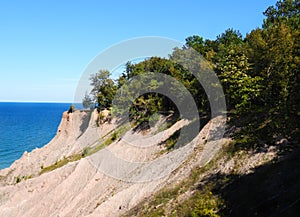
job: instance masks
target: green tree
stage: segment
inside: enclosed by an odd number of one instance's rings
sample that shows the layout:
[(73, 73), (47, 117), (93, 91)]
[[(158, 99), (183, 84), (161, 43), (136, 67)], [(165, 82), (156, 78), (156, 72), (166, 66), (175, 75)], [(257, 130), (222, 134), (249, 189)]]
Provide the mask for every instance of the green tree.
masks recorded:
[(218, 63), (219, 76), (221, 80), (225, 93), (226, 100), (228, 109), (234, 108), (238, 110), (239, 113), (247, 112), (251, 109), (252, 105), (260, 95), (261, 89), (262, 88), (260, 84), (262, 78), (258, 76), (252, 77), (249, 73), (251, 69), (246, 55), (242, 53), (238, 53), (231, 49), (224, 57), (222, 62)]
[(294, 30), (299, 30), (300, 20), (300, 1), (298, 0), (279, 0), (281, 1), (277, 1), (276, 5), (268, 7), (264, 14), (267, 17), (265, 18), (263, 28), (267, 28), (278, 25), (283, 23), (287, 25), (293, 29)]
[(235, 45), (241, 44), (243, 41), (242, 34), (238, 31), (231, 28), (226, 30), (225, 31), (225, 32), (218, 36), (217, 37), (216, 42), (217, 42), (219, 47), (217, 48), (220, 48), (220, 45), (226, 46)]
[(91, 108), (91, 107), (94, 103), (93, 99), (91, 98), (90, 94), (89, 94), (86, 92), (84, 97), (82, 101), (83, 106), (85, 109), (90, 108)]
[(246, 40), (249, 46), (248, 51), (249, 60), (253, 63), (254, 74), (263, 77), (263, 87), (264, 85), (262, 101), (265, 106), (274, 107), (278, 108), (286, 105), (293, 87), (292, 86), (295, 79), (297, 69), (296, 65), (298, 60), (295, 54), (295, 42), (296, 38), (295, 35), (287, 25), (283, 24), (278, 24), (280, 25), (269, 27), (263, 30), (259, 29), (253, 31), (247, 36)]
[(299, 110), (300, 104), (299, 88), (300, 72), (299, 70), (300, 60), (300, 0), (284, 0), (282, 1), (278, 1), (275, 6), (271, 6), (263, 13), (266, 17), (263, 27), (267, 31), (272, 43), (268, 43), (271, 45), (270, 51), (275, 53), (272, 64), (272, 69), (277, 72), (277, 78), (278, 80), (282, 79), (279, 86), (280, 89), (276, 91), (280, 93), (280, 101), (277, 103), (283, 103), (285, 109), (290, 111), (294, 114), (297, 114), (297, 110)]
[(90, 81), (91, 79), (91, 85), (93, 88), (91, 92), (91, 93), (96, 101), (97, 101), (99, 106), (102, 107), (107, 108), (111, 107), (113, 99), (115, 95), (117, 88), (117, 87), (114, 82), (110, 77), (110, 72), (106, 70), (100, 70), (99, 72), (91, 76)]
[(197, 51), (202, 55), (205, 56), (205, 54), (207, 51), (207, 47), (203, 38), (199, 36), (195, 35), (189, 37), (184, 41), (186, 41), (186, 45), (187, 47), (191, 47)]

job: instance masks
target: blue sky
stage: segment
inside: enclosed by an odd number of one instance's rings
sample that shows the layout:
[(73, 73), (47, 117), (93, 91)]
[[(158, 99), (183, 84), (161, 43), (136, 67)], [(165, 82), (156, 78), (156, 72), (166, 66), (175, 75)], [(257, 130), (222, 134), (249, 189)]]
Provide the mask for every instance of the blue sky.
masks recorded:
[(75, 90), (80, 77), (88, 63), (98, 54), (112, 45), (128, 39), (145, 36), (159, 36), (171, 38), (183, 42), (185, 38), (192, 35), (199, 35), (205, 38), (212, 39), (229, 28), (237, 29), (244, 35), (253, 29), (261, 26), (264, 17), (262, 13), (268, 6), (274, 5), (277, 1), (229, 0), (202, 1), (198, 0), (172, 1), (139, 1), (135, 0), (121, 1), (98, 1), (84, 0), (72, 1), (68, 0), (20, 1), (13, 0), (0, 2), (0, 101), (47, 101), (72, 102)]

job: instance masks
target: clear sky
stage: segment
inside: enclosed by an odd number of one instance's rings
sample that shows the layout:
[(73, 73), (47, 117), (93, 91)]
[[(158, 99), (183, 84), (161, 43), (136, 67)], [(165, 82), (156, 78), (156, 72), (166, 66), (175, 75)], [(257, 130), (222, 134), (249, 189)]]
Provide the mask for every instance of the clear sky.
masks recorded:
[(192, 35), (199, 35), (205, 38), (214, 39), (228, 28), (233, 28), (245, 35), (257, 27), (261, 27), (264, 17), (262, 13), (268, 6), (276, 4), (276, 0), (215, 0), (211, 1), (191, 0), (177, 1), (160, 0), (145, 1), (129, 0), (125, 1), (67, 0), (28, 0), (24, 1), (12, 0), (8, 1), (0, 1), (0, 101), (68, 101), (72, 103), (77, 83), (84, 69), (93, 58), (102, 51), (112, 45), (128, 39), (144, 36), (159, 36), (171, 38), (183, 42), (185, 38)]

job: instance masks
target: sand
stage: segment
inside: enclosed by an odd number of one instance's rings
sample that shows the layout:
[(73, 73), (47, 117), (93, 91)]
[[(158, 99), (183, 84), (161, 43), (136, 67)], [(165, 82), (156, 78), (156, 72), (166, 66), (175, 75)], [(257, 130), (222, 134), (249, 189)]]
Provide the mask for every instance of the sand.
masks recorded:
[[(58, 169), (39, 175), (41, 168), (51, 165), (63, 158), (82, 151), (84, 147), (93, 146), (99, 143), (102, 138), (118, 126), (117, 120), (97, 126), (96, 122), (98, 115), (97, 111), (90, 112), (77, 111), (70, 114), (64, 113), (56, 135), (51, 142), (42, 148), (36, 149), (29, 153), (25, 152), (21, 158), (13, 163), (11, 167), (0, 171), (0, 216), (11, 217), (54, 216), (120, 216), (143, 200), (169, 184), (178, 182), (183, 179), (188, 177), (193, 167), (205, 165), (228, 140), (224, 139), (214, 141), (210, 141), (211, 134), (223, 123), (222, 118), (209, 122), (195, 138), (189, 144), (169, 152), (164, 151), (162, 143), (176, 131), (189, 123), (185, 120), (181, 120), (168, 129), (157, 133), (151, 130), (145, 134), (129, 130), (122, 138), (115, 141), (106, 148), (92, 155), (74, 162), (69, 163)], [(16, 183), (16, 177), (30, 177), (29, 179)]]

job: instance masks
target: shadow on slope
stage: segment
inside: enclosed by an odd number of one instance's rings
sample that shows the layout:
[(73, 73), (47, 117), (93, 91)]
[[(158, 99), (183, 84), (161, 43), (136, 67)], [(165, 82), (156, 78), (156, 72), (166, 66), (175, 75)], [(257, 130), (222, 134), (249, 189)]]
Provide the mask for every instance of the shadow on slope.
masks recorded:
[(300, 152), (300, 148), (298, 147), (291, 153), (283, 157), (278, 161), (257, 168), (253, 173), (242, 176), (235, 175), (225, 176), (219, 174), (214, 177), (209, 178), (209, 181), (218, 181), (227, 179), (234, 180), (227, 185), (222, 185), (222, 184), (215, 188), (216, 193), (222, 196), (226, 203), (227, 208), (223, 212), (225, 216), (260, 216), (264, 217), (269, 216), (281, 216), (299, 216), (300, 210), (300, 168), (299, 170), (300, 160), (299, 156)]

